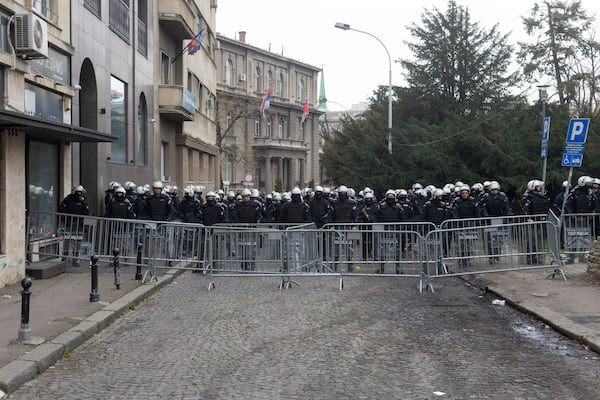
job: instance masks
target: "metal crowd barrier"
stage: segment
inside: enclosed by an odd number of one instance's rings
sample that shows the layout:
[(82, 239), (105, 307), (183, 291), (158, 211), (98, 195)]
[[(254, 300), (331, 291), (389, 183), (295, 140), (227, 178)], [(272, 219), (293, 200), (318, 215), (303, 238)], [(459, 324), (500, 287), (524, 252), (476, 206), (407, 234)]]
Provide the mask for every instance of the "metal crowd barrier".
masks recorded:
[(573, 263), (577, 260), (579, 262), (584, 262), (586, 256), (589, 252), (594, 241), (600, 234), (600, 214), (587, 213), (589, 214), (562, 214), (560, 218), (561, 222), (561, 246), (566, 256), (566, 262)]
[[(289, 287), (294, 277), (319, 274), (339, 276), (342, 290), (344, 276), (389, 276), (419, 278), (419, 288), (432, 287), (431, 279), (447, 276), (552, 267), (566, 279), (561, 267), (561, 242), (571, 254), (583, 254), (588, 251), (595, 231), (595, 215), (564, 215), (562, 235), (559, 230), (561, 220), (552, 213), (545, 215), (449, 220), (437, 227), (433, 223), (417, 222), (358, 224), (329, 224), (318, 230), (314, 224), (220, 224), (209, 227), (198, 224), (115, 219), (42, 212), (28, 217), (28, 255), (32, 261), (53, 258), (77, 261), (95, 254), (102, 260), (111, 262), (114, 248), (119, 248), (122, 263), (135, 265), (140, 244), (143, 252), (141, 263), (147, 269), (144, 278), (149, 274), (154, 277), (160, 268), (183, 268), (210, 274), (209, 289), (215, 288), (215, 276), (280, 276), (280, 287)], [(569, 232), (586, 232), (573, 236)]]
[(140, 245), (142, 250), (142, 266), (147, 268), (144, 278), (149, 274), (154, 278), (157, 274), (157, 269), (166, 268), (204, 268), (205, 260), (206, 234), (204, 225), (131, 219), (118, 219), (45, 212), (41, 212), (30, 216), (28, 220), (28, 229), (27, 254), (31, 262), (52, 259), (60, 259), (78, 263), (82, 259), (88, 261), (91, 255), (97, 255), (101, 261), (109, 262), (113, 261), (113, 250), (118, 248), (121, 265), (137, 265), (137, 255)]
[(500, 218), (482, 218), (444, 221), (440, 228), (429, 233), (425, 241), (437, 245), (428, 247), (428, 254), (425, 258), (428, 284), (431, 278), (473, 274), (554, 267), (554, 275), (560, 273), (565, 280), (566, 275), (561, 268), (558, 227), (549, 221), (545, 215), (529, 217), (525, 216)]

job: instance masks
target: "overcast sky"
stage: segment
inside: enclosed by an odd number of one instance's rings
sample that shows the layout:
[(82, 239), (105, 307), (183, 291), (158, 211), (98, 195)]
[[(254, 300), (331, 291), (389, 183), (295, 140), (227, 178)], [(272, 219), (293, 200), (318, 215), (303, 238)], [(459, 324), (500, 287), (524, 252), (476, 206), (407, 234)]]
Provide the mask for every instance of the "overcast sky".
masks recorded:
[[(393, 60), (412, 57), (404, 41), (414, 41), (405, 28), (413, 22), (421, 26), (420, 17), (425, 9), (437, 9), (445, 14), (448, 0), (409, 1), (405, 0), (304, 0), (295, 1), (274, 0), (219, 0), (217, 12), (216, 31), (226, 36), (237, 39), (237, 32), (246, 31), (246, 43), (296, 59), (323, 69), (329, 110), (348, 110), (353, 104), (366, 101), (378, 85), (387, 85), (389, 68), (388, 58), (384, 48), (377, 40), (365, 34), (353, 31), (345, 31), (334, 28), (336, 22), (347, 23), (353, 28), (368, 32), (380, 39), (389, 51), (392, 61), (392, 85), (405, 85), (402, 68)], [(468, 7), (472, 22), (477, 22), (488, 31), (496, 23), (501, 33), (511, 33), (509, 42), (534, 41), (524, 33), (521, 17), (527, 15), (536, 2), (532, 0), (507, 0), (493, 1), (457, 0), (457, 4)], [(583, 8), (588, 11), (588, 15), (600, 15), (600, 1), (582, 0)], [(533, 86), (530, 93), (537, 93), (537, 89)]]

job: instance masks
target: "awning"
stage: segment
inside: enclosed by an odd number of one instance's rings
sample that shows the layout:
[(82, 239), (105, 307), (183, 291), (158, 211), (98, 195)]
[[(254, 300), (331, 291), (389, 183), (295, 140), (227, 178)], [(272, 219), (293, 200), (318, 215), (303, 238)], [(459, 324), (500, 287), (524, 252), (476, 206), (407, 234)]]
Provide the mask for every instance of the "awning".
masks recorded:
[(6, 110), (0, 110), (0, 129), (12, 129), (25, 132), (28, 138), (65, 142), (115, 142), (117, 138), (108, 133), (102, 132), (92, 129), (74, 126), (59, 122), (52, 121), (18, 112)]

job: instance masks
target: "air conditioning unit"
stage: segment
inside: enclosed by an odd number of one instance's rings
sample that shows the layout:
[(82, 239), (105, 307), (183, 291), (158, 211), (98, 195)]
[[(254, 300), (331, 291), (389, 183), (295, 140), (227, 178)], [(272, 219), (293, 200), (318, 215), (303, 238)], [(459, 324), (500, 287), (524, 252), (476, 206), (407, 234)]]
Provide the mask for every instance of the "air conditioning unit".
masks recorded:
[(218, 6), (218, 0), (211, 0), (211, 8), (217, 8)]
[(246, 74), (242, 74), (244, 73), (240, 74), (239, 75), (239, 81), (241, 82), (245, 82), (246, 80)]
[(213, 109), (214, 107), (214, 99), (212, 98), (208, 98), (206, 101), (206, 105), (207, 109)]
[(48, 58), (48, 44), (47, 23), (42, 19), (33, 14), (17, 14), (14, 16), (15, 36), (15, 52), (26, 59)]

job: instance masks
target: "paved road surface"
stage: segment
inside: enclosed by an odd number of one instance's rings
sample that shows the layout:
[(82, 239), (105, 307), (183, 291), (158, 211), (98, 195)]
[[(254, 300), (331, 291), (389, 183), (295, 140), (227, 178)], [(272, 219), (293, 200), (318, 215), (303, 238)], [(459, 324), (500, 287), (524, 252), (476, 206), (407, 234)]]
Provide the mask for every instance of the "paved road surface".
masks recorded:
[(457, 279), (436, 280), (436, 293), (418, 293), (416, 279), (366, 278), (346, 279), (344, 291), (338, 291), (338, 279), (328, 277), (299, 279), (300, 285), (280, 292), (274, 278), (218, 278), (216, 291), (207, 292), (208, 278), (200, 274), (185, 273), (136, 309), (124, 316), (45, 372), (16, 391), (9, 399), (356, 399), (597, 399), (600, 392), (600, 360), (597, 354), (583, 350), (577, 344), (558, 338), (554, 342), (536, 339), (531, 333), (545, 330), (542, 324), (525, 320), (515, 323), (515, 314), (506, 307), (491, 306), (493, 298)]

